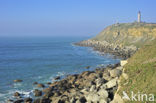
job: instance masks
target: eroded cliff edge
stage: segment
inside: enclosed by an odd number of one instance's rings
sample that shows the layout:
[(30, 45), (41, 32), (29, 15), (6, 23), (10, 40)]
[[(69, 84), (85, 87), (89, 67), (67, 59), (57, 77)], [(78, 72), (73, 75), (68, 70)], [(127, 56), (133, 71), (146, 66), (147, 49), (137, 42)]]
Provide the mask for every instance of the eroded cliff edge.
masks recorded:
[(85, 40), (75, 43), (75, 45), (91, 47), (93, 47), (93, 49), (101, 52), (113, 54), (113, 55), (122, 57), (122, 58), (126, 59), (130, 57), (141, 47), (146, 43), (147, 43), (155, 39), (156, 35), (156, 24), (148, 23), (123, 23), (121, 24), (114, 24), (105, 28), (105, 29), (96, 36), (93, 38), (86, 40)]

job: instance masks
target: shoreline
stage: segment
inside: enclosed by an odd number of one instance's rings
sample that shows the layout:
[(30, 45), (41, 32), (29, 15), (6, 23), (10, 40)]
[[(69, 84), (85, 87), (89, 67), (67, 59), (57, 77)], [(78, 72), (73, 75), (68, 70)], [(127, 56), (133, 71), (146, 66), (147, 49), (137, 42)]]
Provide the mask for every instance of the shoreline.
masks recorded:
[(138, 48), (132, 45), (130, 46), (126, 46), (114, 44), (109, 43), (105, 41), (100, 41), (92, 40), (88, 39), (90, 40), (85, 40), (78, 42), (74, 43), (74, 45), (85, 47), (92, 47), (94, 51), (98, 51), (102, 53), (106, 53), (105, 54), (107, 53), (113, 55), (113, 56), (125, 59), (125, 60), (131, 57), (138, 49)]
[(32, 98), (28, 98), (20, 99), (20, 95), (22, 94), (15, 93), (14, 96), (16, 96), (18, 99), (12, 103), (52, 103), (80, 103), (93, 102), (105, 103), (113, 101), (114, 95), (115, 95), (115, 91), (117, 91), (118, 87), (118, 82), (119, 78), (122, 73), (123, 64), (122, 67), (119, 62), (118, 64), (108, 65), (107, 67), (103, 67), (97, 68), (93, 71), (85, 71), (79, 74), (69, 75), (61, 80), (59, 76), (55, 78), (57, 81), (53, 83), (49, 83), (49, 87), (48, 88), (44, 88), (44, 84), (38, 84), (37, 82), (33, 84), (41, 88), (43, 89), (41, 90), (38, 89), (34, 90), (34, 94), (37, 98), (33, 100)]
[[(23, 94), (17, 93), (19, 92), (14, 93), (14, 97), (17, 98), (14, 102), (14, 100), (8, 100), (9, 103), (55, 103), (86, 103), (90, 102), (109, 103), (113, 101), (115, 95), (115, 91), (117, 91), (118, 87), (118, 81), (121, 74), (122, 74), (123, 64), (118, 63), (116, 64), (108, 65), (105, 67), (94, 68), (96, 69), (92, 71), (87, 71), (87, 70), (79, 74), (69, 75), (66, 77), (62, 79), (59, 77), (57, 77), (55, 78), (56, 82), (51, 83), (50, 81), (48, 84), (49, 86), (45, 88), (45, 84), (39, 84), (36, 82), (33, 84), (42, 89), (37, 89), (33, 90), (33, 95), (36, 97), (34, 98), (29, 98), (31, 97), (25, 98), (21, 98), (21, 95)], [(97, 51), (101, 54), (102, 53), (107, 53), (98, 49), (95, 49), (95, 45), (93, 46), (84, 45), (78, 44), (74, 44), (74, 45), (91, 47), (94, 49), (93, 50)], [(126, 60), (128, 57), (126, 56), (116, 55), (116, 56), (121, 58), (126, 57)], [(107, 52), (108, 53), (112, 55), (112, 54), (115, 55), (115, 54)]]

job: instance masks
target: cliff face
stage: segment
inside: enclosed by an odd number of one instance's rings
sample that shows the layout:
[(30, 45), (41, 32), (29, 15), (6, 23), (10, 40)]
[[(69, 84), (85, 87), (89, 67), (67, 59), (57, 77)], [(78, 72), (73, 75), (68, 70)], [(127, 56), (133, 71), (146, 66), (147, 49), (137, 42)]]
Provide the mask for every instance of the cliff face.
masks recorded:
[(138, 47), (142, 46), (145, 43), (152, 40), (156, 37), (156, 24), (142, 23), (124, 23), (120, 24), (116, 24), (109, 26), (106, 28), (100, 33), (95, 37), (90, 40), (102, 41), (106, 41), (110, 43), (117, 44), (123, 46), (136, 45), (134, 46)]
[(124, 23), (120, 24), (116, 24), (109, 26), (106, 28), (100, 33), (95, 37), (88, 40), (85, 40), (74, 44), (81, 46), (84, 46), (93, 47), (94, 50), (97, 50), (101, 52), (108, 53), (118, 56), (120, 56), (126, 59), (136, 52), (138, 48), (142, 47), (144, 44), (149, 42), (155, 39), (156, 37), (156, 24), (142, 23)]

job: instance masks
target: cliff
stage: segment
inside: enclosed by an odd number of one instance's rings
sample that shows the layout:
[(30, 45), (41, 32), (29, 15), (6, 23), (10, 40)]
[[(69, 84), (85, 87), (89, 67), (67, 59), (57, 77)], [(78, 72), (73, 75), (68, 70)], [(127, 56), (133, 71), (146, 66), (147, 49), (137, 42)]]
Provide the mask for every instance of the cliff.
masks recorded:
[(134, 45), (138, 47), (142, 46), (145, 43), (152, 40), (156, 37), (156, 24), (148, 23), (124, 23), (120, 24), (115, 24), (107, 27), (100, 33), (95, 37), (90, 40), (102, 41), (106, 41), (110, 43), (117, 44), (125, 46)]
[(144, 44), (149, 42), (155, 39), (156, 35), (156, 24), (148, 23), (124, 23), (120, 24), (114, 24), (105, 28), (104, 30), (95, 37), (90, 39), (86, 40), (76, 43), (75, 44), (75, 45), (84, 46), (93, 47), (94, 50), (97, 50), (101, 52), (113, 54), (113, 55), (122, 57), (125, 59), (129, 58), (133, 54), (138, 50), (138, 48), (142, 47)]

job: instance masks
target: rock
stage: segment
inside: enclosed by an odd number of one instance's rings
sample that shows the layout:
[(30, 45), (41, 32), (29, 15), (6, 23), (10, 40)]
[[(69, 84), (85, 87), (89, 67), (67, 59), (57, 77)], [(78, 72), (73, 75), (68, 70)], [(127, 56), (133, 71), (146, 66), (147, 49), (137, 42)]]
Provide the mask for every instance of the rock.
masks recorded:
[(50, 83), (52, 82), (47, 82), (48, 85), (52, 84)]
[(67, 78), (68, 82), (72, 84), (74, 84), (78, 76), (79, 75), (69, 75)]
[(51, 103), (51, 100), (47, 98), (41, 98), (40, 101), (40, 103)]
[(15, 80), (13, 81), (15, 82), (22, 82), (24, 80), (17, 79)]
[(119, 66), (115, 68), (118, 69), (122, 71), (123, 69), (123, 67), (122, 66)]
[(51, 91), (49, 91), (45, 92), (45, 94), (43, 96), (44, 98), (48, 98), (54, 95), (55, 94)]
[(98, 87), (105, 83), (106, 81), (103, 79), (99, 78), (95, 80), (96, 84), (96, 87)]
[(53, 88), (49, 87), (42, 90), (45, 94), (46, 93), (52, 91), (52, 89)]
[(38, 98), (34, 100), (33, 103), (40, 103), (40, 98)]
[(103, 74), (103, 78), (108, 81), (112, 79), (112, 77), (111, 77), (109, 72), (104, 72)]
[(80, 97), (80, 100), (79, 98), (80, 103), (86, 103), (87, 101), (85, 97)]
[(107, 88), (105, 84), (104, 84), (100, 86), (100, 89), (106, 89)]
[(37, 87), (42, 88), (46, 87), (45, 86), (44, 84), (37, 84)]
[(96, 86), (94, 85), (92, 85), (90, 89), (90, 92), (92, 92), (96, 90)]
[(16, 100), (12, 103), (21, 103), (25, 100), (21, 99), (17, 99), (19, 100)]
[(70, 100), (70, 103), (75, 103), (76, 101), (76, 100), (73, 96)]
[(84, 94), (87, 94), (89, 92), (89, 88), (85, 88), (80, 91)]
[(37, 89), (36, 88), (33, 92), (35, 97), (36, 96), (37, 97), (38, 96), (42, 96), (42, 91)]
[(104, 99), (100, 99), (99, 102), (100, 103), (106, 103), (108, 102)]
[(119, 77), (121, 75), (122, 71), (118, 69), (112, 69), (114, 70), (110, 70), (110, 76), (113, 77)]
[(120, 63), (121, 66), (123, 66), (128, 63), (127, 60), (121, 60)]
[(122, 73), (123, 78), (127, 80), (128, 79), (128, 75), (126, 73)]
[(57, 97), (61, 95), (62, 94), (58, 91), (54, 92), (54, 95), (53, 96)]
[(15, 97), (19, 97), (21, 94), (19, 92), (15, 92), (14, 95)]
[(80, 74), (78, 78), (79, 78), (82, 77), (80, 78), (87, 76), (88, 76), (92, 73), (94, 72), (88, 71), (84, 71), (84, 72)]
[(107, 99), (108, 97), (108, 92), (104, 89), (100, 89), (98, 92), (98, 93), (102, 98)]
[(53, 79), (55, 80), (60, 80), (61, 78), (62, 77), (58, 76)]
[(39, 82), (34, 82), (33, 85), (37, 85), (38, 83)]
[(113, 87), (117, 85), (117, 82), (118, 78), (117, 77), (109, 81), (104, 85), (106, 85), (106, 89), (107, 87), (108, 89)]
[(13, 100), (12, 99), (8, 99), (7, 102), (8, 103), (13, 103)]
[(100, 99), (100, 98), (97, 94), (93, 93), (89, 93), (86, 97), (87, 102), (89, 102), (98, 103)]
[(24, 103), (32, 103), (33, 99), (29, 97), (24, 99)]
[(110, 103), (124, 103), (123, 99), (119, 94), (115, 93), (114, 98)]
[(89, 66), (84, 67), (87, 69), (88, 69), (91, 67)]

